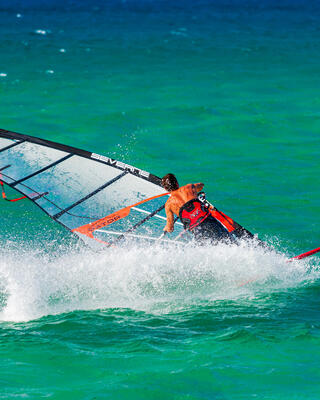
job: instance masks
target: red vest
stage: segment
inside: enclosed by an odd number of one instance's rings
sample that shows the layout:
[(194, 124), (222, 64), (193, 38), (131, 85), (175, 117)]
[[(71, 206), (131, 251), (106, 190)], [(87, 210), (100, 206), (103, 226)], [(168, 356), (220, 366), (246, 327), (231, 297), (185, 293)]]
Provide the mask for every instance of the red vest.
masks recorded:
[(209, 210), (205, 209), (202, 203), (197, 199), (192, 199), (186, 203), (181, 207), (179, 211), (179, 215), (180, 219), (183, 224), (185, 229), (191, 230), (204, 221), (210, 214)]

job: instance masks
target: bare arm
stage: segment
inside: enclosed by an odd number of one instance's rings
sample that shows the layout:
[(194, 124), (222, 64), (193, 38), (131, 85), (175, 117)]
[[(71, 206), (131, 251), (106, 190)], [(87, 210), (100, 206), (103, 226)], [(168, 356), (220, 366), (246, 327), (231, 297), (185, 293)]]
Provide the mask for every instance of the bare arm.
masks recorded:
[(170, 202), (167, 201), (166, 206), (165, 204), (165, 208), (167, 219), (167, 223), (164, 229), (164, 231), (169, 232), (173, 232), (174, 228), (174, 215), (170, 207)]
[(202, 191), (203, 187), (204, 187), (204, 183), (194, 183), (196, 184), (192, 184), (192, 188), (194, 192), (195, 196), (196, 196), (198, 192)]

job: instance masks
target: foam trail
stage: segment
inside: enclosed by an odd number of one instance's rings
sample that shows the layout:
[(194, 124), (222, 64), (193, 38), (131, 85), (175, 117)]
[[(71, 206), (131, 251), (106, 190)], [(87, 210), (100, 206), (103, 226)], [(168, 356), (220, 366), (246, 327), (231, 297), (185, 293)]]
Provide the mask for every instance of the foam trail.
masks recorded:
[(157, 313), (166, 313), (204, 301), (212, 302), (218, 299), (233, 299), (245, 296), (251, 296), (262, 291), (294, 287), (308, 280), (319, 279), (319, 266), (302, 261), (288, 263), (285, 256), (256, 247), (220, 244), (214, 247), (168, 249), (159, 247), (122, 249), (109, 249), (103, 253), (93, 253), (86, 250), (65, 252), (64, 254), (44, 254), (32, 249), (20, 251), (9, 248), (0, 257), (0, 320), (13, 321), (27, 321), (47, 315), (80, 310), (123, 307)]

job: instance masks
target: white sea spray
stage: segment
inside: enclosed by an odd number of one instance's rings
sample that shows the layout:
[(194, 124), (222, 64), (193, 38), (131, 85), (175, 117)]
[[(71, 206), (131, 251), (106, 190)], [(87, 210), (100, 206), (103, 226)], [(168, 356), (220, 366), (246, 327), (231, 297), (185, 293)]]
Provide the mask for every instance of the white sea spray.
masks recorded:
[(285, 256), (273, 251), (269, 251), (243, 243), (239, 246), (222, 244), (213, 247), (187, 248), (139, 247), (124, 249), (109, 249), (103, 252), (96, 253), (83, 249), (79, 251), (71, 250), (62, 254), (47, 254), (37, 249), (14, 249), (9, 247), (0, 257), (1, 295), (2, 302), (0, 314), (0, 320), (13, 321), (27, 321), (51, 314), (57, 314), (71, 311), (113, 308), (126, 308), (157, 313), (168, 313), (206, 301), (228, 300), (252, 297), (259, 293), (296, 287), (319, 277), (319, 267), (313, 264), (312, 260), (289, 262)]

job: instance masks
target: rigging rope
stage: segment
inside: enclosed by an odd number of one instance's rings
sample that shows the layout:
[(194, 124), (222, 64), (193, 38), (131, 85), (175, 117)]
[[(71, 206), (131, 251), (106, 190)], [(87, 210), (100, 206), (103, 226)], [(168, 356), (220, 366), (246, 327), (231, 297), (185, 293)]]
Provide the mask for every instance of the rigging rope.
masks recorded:
[(12, 202), (14, 202), (27, 198), (27, 196), (19, 197), (21, 198), (9, 199), (7, 198), (4, 188), (4, 184), (1, 179), (1, 172), (0, 175), (0, 182), (2, 194), (2, 198), (7, 201)]

